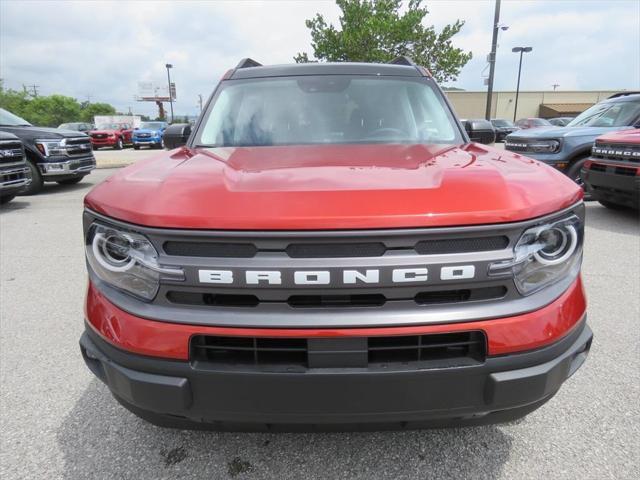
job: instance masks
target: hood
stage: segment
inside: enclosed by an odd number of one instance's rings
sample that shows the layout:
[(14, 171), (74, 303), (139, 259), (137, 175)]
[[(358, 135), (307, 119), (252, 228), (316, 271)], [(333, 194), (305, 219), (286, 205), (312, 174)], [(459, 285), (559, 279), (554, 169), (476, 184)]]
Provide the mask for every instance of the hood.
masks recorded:
[(135, 135), (142, 133), (151, 134), (162, 133), (162, 130), (160, 129), (136, 129), (138, 130), (134, 130), (133, 133)]
[(193, 149), (182, 148), (140, 161), (120, 171), (94, 188), (85, 199), (85, 205), (96, 212), (132, 223), (158, 227), (206, 229), (257, 230), (356, 229), (444, 226), (507, 222), (532, 218), (562, 209), (580, 200), (583, 191), (564, 175), (541, 163), (517, 154), (476, 144), (462, 146), (390, 145), (306, 146)]
[(5, 141), (18, 140), (18, 137), (13, 134), (7, 132), (1, 131), (0, 132), (0, 141)]
[(549, 139), (575, 137), (581, 137), (585, 136), (594, 138), (606, 132), (618, 130), (622, 127), (555, 127), (540, 127), (532, 129), (524, 129), (513, 133), (513, 138), (530, 139)]
[(112, 134), (120, 133), (120, 131), (118, 130), (109, 129), (106, 129), (102, 130), (91, 130), (89, 133), (89, 135), (94, 134)]
[(597, 142), (610, 143), (621, 143), (640, 144), (640, 129), (628, 127), (628, 129), (605, 134), (597, 138)]
[(30, 126), (1, 126), (0, 129), (6, 132), (12, 133), (22, 139), (56, 139), (78, 137), (83, 137), (86, 135), (82, 132), (53, 128)]

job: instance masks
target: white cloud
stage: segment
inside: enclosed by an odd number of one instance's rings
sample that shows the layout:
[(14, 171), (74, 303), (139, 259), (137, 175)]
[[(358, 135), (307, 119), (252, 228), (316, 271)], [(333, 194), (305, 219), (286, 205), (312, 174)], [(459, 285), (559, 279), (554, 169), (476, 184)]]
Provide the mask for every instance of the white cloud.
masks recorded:
[[(340, 12), (333, 1), (274, 0), (266, 1), (118, 1), (66, 2), (1, 0), (0, 5), (0, 76), (10, 88), (21, 88), (22, 84), (38, 84), (43, 94), (62, 93), (83, 99), (90, 94), (93, 101), (107, 101), (126, 111), (129, 106), (139, 112), (154, 113), (154, 105), (137, 103), (133, 100), (139, 80), (166, 81), (165, 63), (173, 63), (172, 79), (177, 85), (178, 100), (175, 106), (177, 114), (197, 113), (197, 94), (208, 96), (221, 76), (241, 58), (249, 56), (264, 63), (288, 63), (299, 50), (312, 53), (309, 33), (303, 22), (319, 11), (331, 22), (336, 23)], [(561, 89), (591, 89), (640, 88), (640, 2), (633, 0), (572, 1), (568, 0), (513, 1), (505, 0), (502, 4), (501, 22), (510, 26), (509, 30), (500, 33), (496, 75), (496, 89), (513, 89), (517, 72), (517, 55), (511, 53), (511, 46), (532, 45), (535, 50), (525, 57), (522, 83), (523, 89), (550, 89), (552, 83), (559, 83)], [(432, 0), (426, 3), (430, 11), (427, 21), (439, 28), (459, 18), (467, 22), (453, 43), (474, 53), (474, 58), (463, 70), (455, 86), (471, 90), (484, 90), (481, 75), (490, 46), (494, 2), (485, 0)]]

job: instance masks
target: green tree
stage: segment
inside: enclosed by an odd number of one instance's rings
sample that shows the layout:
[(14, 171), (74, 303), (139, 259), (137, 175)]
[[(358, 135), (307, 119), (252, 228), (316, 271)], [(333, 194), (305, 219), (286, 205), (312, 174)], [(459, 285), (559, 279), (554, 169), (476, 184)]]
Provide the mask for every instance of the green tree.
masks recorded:
[(0, 107), (13, 113), (18, 116), (23, 117), (29, 102), (29, 98), (27, 93), (22, 91), (16, 91), (11, 89), (5, 90), (0, 88)]
[(24, 118), (34, 125), (56, 127), (62, 123), (77, 121), (80, 117), (81, 108), (79, 102), (74, 98), (55, 94), (48, 96), (41, 96), (33, 98), (29, 101), (24, 113)]
[(105, 103), (85, 103), (81, 109), (80, 120), (84, 122), (93, 123), (95, 115), (116, 115), (116, 109), (109, 104)]
[[(424, 26), (422, 22), (428, 13), (426, 6), (422, 6), (423, 0), (409, 0), (407, 9), (401, 14), (402, 0), (335, 0), (342, 13), (339, 19), (340, 29), (328, 24), (322, 15), (318, 14), (312, 19), (306, 20), (306, 26), (311, 30), (312, 42), (315, 58), (322, 61), (388, 62), (398, 56), (405, 55), (411, 57), (417, 64), (427, 67), (437, 81), (442, 82), (456, 79), (461, 69), (472, 57), (471, 52), (466, 52), (453, 46), (452, 39), (461, 29), (465, 22), (458, 20), (454, 24), (446, 25), (439, 34), (433, 26)], [(294, 57), (296, 62), (301, 63), (310, 61), (308, 54), (303, 52)]]

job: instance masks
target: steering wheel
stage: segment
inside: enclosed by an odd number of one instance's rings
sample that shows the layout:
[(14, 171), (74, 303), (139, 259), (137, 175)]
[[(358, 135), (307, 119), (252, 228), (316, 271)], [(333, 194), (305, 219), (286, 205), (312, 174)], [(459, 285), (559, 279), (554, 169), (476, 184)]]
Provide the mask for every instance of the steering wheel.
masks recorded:
[(366, 137), (366, 139), (395, 136), (393, 137), (407, 138), (407, 133), (399, 129), (394, 128), (390, 128), (379, 128), (369, 133)]

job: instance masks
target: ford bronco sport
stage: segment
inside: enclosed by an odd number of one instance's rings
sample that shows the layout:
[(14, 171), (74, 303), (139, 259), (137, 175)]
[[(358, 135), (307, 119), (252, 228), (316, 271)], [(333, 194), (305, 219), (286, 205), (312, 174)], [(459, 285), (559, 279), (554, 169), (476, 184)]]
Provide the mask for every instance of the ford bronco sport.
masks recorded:
[(428, 71), (401, 57), (390, 64), (327, 63), (268, 66), (246, 59), (223, 77), (190, 134), (188, 125), (169, 126), (164, 137), (168, 147), (185, 144), (125, 168), (94, 188), (85, 198), (84, 229), (89, 280), (86, 302), (86, 328), (79, 345), (87, 366), (126, 408), (155, 424), (167, 427), (266, 430), (403, 428), (507, 422), (531, 412), (549, 400), (586, 359), (593, 335), (586, 323), (586, 302), (580, 275), (584, 218), (581, 188), (556, 170), (521, 155), (473, 143)]

